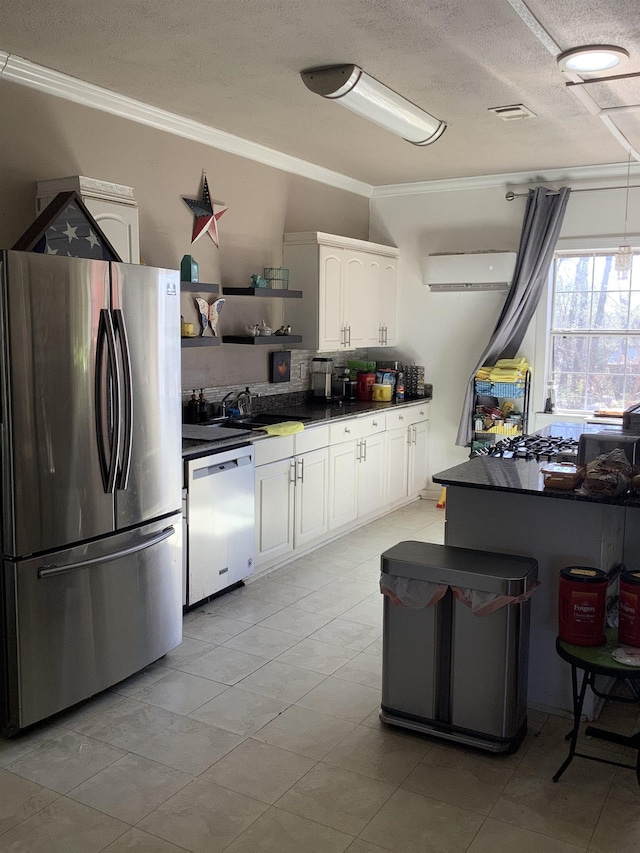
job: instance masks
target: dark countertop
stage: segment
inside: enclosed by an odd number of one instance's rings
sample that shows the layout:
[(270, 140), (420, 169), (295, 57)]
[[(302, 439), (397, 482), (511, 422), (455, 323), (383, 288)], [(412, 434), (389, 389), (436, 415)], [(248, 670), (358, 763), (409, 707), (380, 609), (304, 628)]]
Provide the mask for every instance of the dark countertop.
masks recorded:
[[(269, 397), (259, 398), (260, 406), (259, 411), (265, 413), (282, 413), (282, 420), (301, 420), (308, 427), (383, 411), (393, 411), (410, 406), (414, 406), (431, 402), (428, 398), (406, 400), (402, 403), (363, 401), (338, 401), (314, 403), (308, 400), (301, 402), (286, 402), (284, 406), (277, 399), (278, 395), (273, 395), (273, 404), (269, 404)], [(194, 458), (269, 438), (262, 430), (238, 430), (238, 437), (215, 441), (199, 442), (193, 439), (182, 438), (182, 459)]]
[[(616, 497), (582, 495), (575, 491), (568, 491), (553, 489), (545, 489), (541, 469), (547, 462), (518, 459), (504, 459), (499, 457), (479, 456), (432, 476), (434, 482), (444, 485), (527, 494), (559, 499), (604, 503), (627, 506), (640, 507), (640, 496), (627, 494)], [(540, 430), (536, 434), (578, 439), (582, 433), (607, 432), (621, 432), (621, 427), (605, 424), (569, 423), (554, 423)]]

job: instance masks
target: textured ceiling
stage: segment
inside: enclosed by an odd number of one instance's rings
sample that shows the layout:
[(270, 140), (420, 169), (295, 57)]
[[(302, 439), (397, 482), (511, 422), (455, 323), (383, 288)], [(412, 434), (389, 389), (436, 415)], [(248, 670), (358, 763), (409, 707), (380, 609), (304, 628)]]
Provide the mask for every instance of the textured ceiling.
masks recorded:
[[(376, 185), (576, 166), (626, 162), (626, 152), (596, 116), (592, 116), (566, 89), (554, 59), (507, 0), (221, 0), (99, 0), (2, 0), (0, 7), (0, 49), (67, 74)], [(348, 62), (354, 63), (448, 124), (444, 137), (429, 147), (419, 149), (307, 90), (298, 76), (302, 68)], [(562, 50), (592, 42), (621, 44), (632, 54), (624, 71), (640, 71), (640, 7), (635, 0), (528, 0), (527, 6)], [(602, 107), (640, 101), (639, 80), (585, 86)], [(537, 118), (506, 123), (489, 113), (487, 108), (523, 102)], [(640, 149), (640, 111), (616, 119), (633, 145)]]

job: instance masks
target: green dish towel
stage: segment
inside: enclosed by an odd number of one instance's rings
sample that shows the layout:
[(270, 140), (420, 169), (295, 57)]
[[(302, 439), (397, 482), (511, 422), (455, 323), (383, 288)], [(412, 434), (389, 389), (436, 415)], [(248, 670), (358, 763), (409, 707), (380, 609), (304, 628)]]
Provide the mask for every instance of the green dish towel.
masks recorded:
[(277, 436), (282, 436), (294, 434), (304, 430), (304, 426), (303, 422), (289, 421), (257, 427), (255, 428), (266, 431), (268, 435)]

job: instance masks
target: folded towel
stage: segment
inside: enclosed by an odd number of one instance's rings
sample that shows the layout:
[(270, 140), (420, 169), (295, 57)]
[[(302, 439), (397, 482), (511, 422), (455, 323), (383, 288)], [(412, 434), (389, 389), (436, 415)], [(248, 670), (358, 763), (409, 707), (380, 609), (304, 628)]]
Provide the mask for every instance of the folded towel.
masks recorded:
[(304, 430), (304, 426), (303, 422), (289, 421), (262, 426), (256, 428), (265, 431), (268, 435), (275, 436), (282, 436), (294, 434)]
[(526, 369), (526, 358), (522, 356), (522, 357), (499, 359), (496, 363), (495, 367), (502, 368), (513, 368)]

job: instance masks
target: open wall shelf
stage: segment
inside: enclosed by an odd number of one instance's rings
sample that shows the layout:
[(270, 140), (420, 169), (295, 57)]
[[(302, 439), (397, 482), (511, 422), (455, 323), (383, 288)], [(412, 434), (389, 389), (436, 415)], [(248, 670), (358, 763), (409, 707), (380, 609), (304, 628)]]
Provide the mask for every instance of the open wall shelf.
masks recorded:
[(265, 298), (302, 298), (302, 291), (266, 288), (242, 287), (225, 287), (223, 289), (225, 295), (244, 296), (251, 296)]
[(182, 291), (196, 293), (200, 292), (215, 293), (220, 293), (220, 285), (215, 283), (193, 282), (189, 282), (181, 281), (180, 286)]
[(253, 336), (223, 335), (223, 343), (251, 345), (264, 345), (278, 346), (282, 344), (302, 343), (302, 336), (298, 335), (279, 335)]
[(221, 342), (220, 337), (208, 336), (196, 336), (192, 337), (181, 337), (181, 346), (185, 347), (220, 346)]

